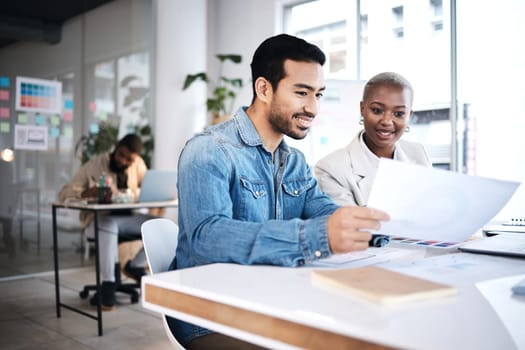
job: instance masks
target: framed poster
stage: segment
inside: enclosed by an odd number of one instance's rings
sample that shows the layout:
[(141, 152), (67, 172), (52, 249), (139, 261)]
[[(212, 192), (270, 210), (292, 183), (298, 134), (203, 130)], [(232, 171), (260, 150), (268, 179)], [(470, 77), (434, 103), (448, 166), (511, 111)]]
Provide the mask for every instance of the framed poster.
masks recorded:
[(48, 146), (48, 127), (44, 126), (28, 125), (16, 124), (14, 132), (14, 149), (37, 150), (47, 150)]
[(62, 114), (62, 84), (60, 81), (48, 80), (24, 77), (16, 77), (16, 94), (15, 109), (19, 111), (36, 112), (54, 114)]

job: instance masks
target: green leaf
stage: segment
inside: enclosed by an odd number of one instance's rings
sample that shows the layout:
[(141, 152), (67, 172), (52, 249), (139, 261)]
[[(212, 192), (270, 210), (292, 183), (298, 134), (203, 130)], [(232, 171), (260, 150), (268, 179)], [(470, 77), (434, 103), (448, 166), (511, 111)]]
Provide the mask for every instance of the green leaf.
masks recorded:
[(183, 90), (185, 90), (190, 86), (196, 81), (201, 80), (207, 83), (209, 82), (209, 80), (207, 74), (204, 72), (200, 72), (202, 73), (193, 74), (189, 74), (187, 75), (183, 85)]
[(213, 99), (209, 98), (211, 99), (207, 99), (207, 110), (210, 111), (223, 111), (224, 109), (224, 103), (219, 99)]
[(218, 86), (213, 92), (214, 95), (218, 98), (223, 98), (225, 97), (228, 90), (227, 88), (223, 86)]
[(234, 79), (229, 79), (225, 77), (221, 77), (221, 80), (233, 86), (234, 87), (238, 88), (242, 88), (243, 84), (242, 79), (238, 78)]
[(221, 76), (222, 66), (226, 60), (235, 63), (240, 63), (242, 60), (242, 56), (235, 54), (217, 54), (216, 58), (220, 61), (219, 76), (216, 80), (210, 81), (208, 76), (203, 72), (196, 74), (188, 74), (185, 79), (183, 86), (184, 91), (196, 81), (201, 80), (209, 84), (210, 91), (210, 95), (206, 101), (206, 105), (208, 112), (216, 112), (222, 114), (226, 114), (226, 104), (233, 107), (236, 94), (235, 90), (243, 87), (243, 82), (241, 78), (231, 79)]
[(222, 62), (229, 60), (233, 62), (238, 64), (239, 63), (242, 61), (242, 57), (241, 55), (231, 54), (217, 54), (216, 57)]

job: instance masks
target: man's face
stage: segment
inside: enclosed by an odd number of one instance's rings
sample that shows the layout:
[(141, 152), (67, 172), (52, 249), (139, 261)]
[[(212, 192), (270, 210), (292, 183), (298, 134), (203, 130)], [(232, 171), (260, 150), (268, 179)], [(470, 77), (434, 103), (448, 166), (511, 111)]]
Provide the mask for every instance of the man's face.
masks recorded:
[(279, 133), (284, 134), (294, 139), (302, 139), (306, 136), (319, 109), (319, 101), (325, 88), (322, 66), (320, 64), (312, 62), (299, 62), (290, 60), (286, 60), (284, 64), (285, 72), (285, 77), (279, 81), (277, 89), (273, 93), (270, 109), (269, 121), (274, 130)]
[(125, 146), (119, 145), (111, 155), (111, 161), (116, 169), (114, 170), (122, 170), (128, 168), (134, 161), (138, 154), (132, 152)]

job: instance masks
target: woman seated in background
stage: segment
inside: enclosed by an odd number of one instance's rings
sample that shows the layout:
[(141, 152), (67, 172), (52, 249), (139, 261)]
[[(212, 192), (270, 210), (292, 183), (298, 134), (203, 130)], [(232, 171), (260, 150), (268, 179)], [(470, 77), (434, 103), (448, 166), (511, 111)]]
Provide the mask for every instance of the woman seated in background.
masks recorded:
[[(353, 205), (366, 206), (379, 162), (380, 157), (427, 166), (432, 166), (422, 144), (400, 140), (405, 131), (409, 130), (408, 122), (412, 115), (413, 89), (410, 83), (401, 75), (391, 72), (385, 72), (372, 77), (365, 85), (362, 99), (360, 103), (361, 119), (364, 129), (360, 131), (349, 145), (330, 154), (319, 161), (315, 167), (315, 175), (322, 190), (340, 205)], [(396, 186), (396, 179), (392, 179), (392, 186)]]

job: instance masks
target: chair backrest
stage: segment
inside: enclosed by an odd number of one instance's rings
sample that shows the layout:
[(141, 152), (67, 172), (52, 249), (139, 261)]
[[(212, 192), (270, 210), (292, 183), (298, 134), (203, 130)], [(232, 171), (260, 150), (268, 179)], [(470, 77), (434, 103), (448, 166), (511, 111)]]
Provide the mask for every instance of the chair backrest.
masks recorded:
[(169, 219), (163, 218), (156, 219), (152, 219), (145, 222), (141, 225), (142, 238), (148, 264), (152, 274), (168, 271), (170, 264), (174, 257), (178, 241), (178, 225)]
[[(166, 218), (159, 218), (146, 221), (141, 226), (142, 239), (147, 261), (152, 274), (168, 271), (170, 265), (175, 255), (178, 239), (178, 225)], [(174, 336), (170, 328), (165, 315), (163, 315), (162, 320), (164, 328), (169, 339), (176, 349), (185, 350), (185, 349)]]

